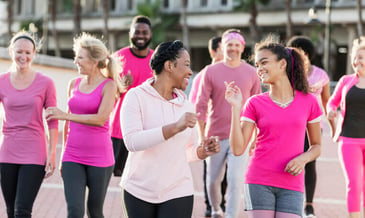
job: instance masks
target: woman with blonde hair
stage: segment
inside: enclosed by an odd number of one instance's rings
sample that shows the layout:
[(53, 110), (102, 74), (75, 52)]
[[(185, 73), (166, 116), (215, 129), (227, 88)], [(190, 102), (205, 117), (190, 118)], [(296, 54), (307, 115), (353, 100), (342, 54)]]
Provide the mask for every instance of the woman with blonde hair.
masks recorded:
[[(365, 154), (365, 115), (364, 117), (365, 106), (365, 36), (354, 40), (352, 50), (351, 58), (354, 74), (342, 76), (338, 82), (334, 91), (329, 100), (327, 105), (328, 119), (335, 120), (338, 116), (336, 132), (333, 128), (335, 142), (339, 140), (339, 155), (341, 160), (341, 164), (344, 172), (347, 188), (347, 208), (351, 218), (361, 218), (361, 195), (365, 197), (363, 188), (365, 184), (364, 180)], [(337, 116), (337, 109), (339, 106), (342, 112)]]
[(68, 111), (64, 112), (57, 108), (47, 108), (47, 120), (65, 120), (64, 133), (64, 143), (63, 147), (61, 168), (68, 213), (68, 217), (84, 217), (85, 192), (88, 187), (87, 212), (90, 217), (103, 217), (103, 205), (108, 185), (113, 171), (114, 161), (113, 148), (109, 133), (109, 117), (119, 91), (118, 72), (118, 64), (115, 59), (111, 57), (106, 47), (102, 41), (87, 33), (83, 33), (78, 37), (74, 39), (73, 49), (75, 53), (75, 63), (81, 76), (71, 81), (68, 88)]

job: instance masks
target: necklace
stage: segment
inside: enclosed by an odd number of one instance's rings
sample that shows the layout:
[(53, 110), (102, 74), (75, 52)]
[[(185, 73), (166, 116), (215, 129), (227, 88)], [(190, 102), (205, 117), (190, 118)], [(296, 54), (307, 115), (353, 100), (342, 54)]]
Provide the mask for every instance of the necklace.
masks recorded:
[(270, 96), (270, 98), (274, 103), (283, 108), (285, 108), (292, 102), (294, 98), (292, 97), (288, 102), (282, 103), (275, 100)]

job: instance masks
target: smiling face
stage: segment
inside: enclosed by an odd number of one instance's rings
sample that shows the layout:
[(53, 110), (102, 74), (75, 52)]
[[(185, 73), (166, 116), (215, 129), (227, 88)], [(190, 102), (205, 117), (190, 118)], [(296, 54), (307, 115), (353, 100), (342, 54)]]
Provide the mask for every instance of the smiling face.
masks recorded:
[(129, 35), (130, 39), (130, 43), (132, 44), (133, 48), (135, 48), (138, 50), (142, 50), (146, 49), (149, 45), (151, 41), (152, 35), (151, 29), (150, 29), (149, 25), (148, 25), (144, 23), (137, 23), (132, 27), (131, 27)]
[(16, 69), (21, 70), (26, 70), (30, 68), (32, 60), (34, 59), (35, 54), (35, 50), (34, 45), (31, 41), (27, 39), (22, 38), (17, 40), (16, 40), (10, 50), (10, 54), (12, 58), (13, 62), (16, 66)]
[(96, 67), (96, 61), (90, 59), (89, 55), (88, 50), (83, 48), (79, 48), (76, 53), (75, 56), (74, 62), (76, 65), (80, 74), (85, 75), (87, 75), (91, 73)]
[[(175, 61), (171, 62), (171, 77), (174, 82), (174, 88), (179, 88), (177, 89), (185, 90), (187, 87), (189, 80), (192, 75), (192, 71), (190, 67), (190, 56), (186, 50), (182, 48), (179, 52), (179, 56), (178, 57)], [(169, 66), (170, 68), (170, 63)]]
[(257, 73), (262, 82), (266, 84), (271, 84), (276, 82), (282, 76), (286, 76), (286, 71), (285, 73), (286, 66), (286, 62), (284, 59), (280, 60), (277, 60), (277, 56), (267, 49), (257, 51), (255, 57), (255, 64), (257, 69)]
[(224, 56), (224, 60), (227, 61), (237, 60), (241, 60), (241, 56), (244, 50), (244, 46), (243, 45), (239, 40), (235, 39), (232, 39), (228, 41), (223, 45)]
[(355, 72), (356, 73), (361, 76), (365, 77), (365, 48), (362, 48), (358, 49), (354, 52), (352, 60), (352, 66)]

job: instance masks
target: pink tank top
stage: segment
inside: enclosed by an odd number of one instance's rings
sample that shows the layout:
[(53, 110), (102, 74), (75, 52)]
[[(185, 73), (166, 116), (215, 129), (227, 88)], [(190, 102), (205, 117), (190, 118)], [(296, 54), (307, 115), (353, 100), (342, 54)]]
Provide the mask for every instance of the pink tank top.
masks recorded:
[[(65, 150), (62, 161), (65, 162), (74, 162), (92, 166), (103, 167), (113, 166), (114, 162), (114, 159), (112, 143), (109, 132), (109, 120), (101, 127), (82, 124), (70, 121)], [(82, 78), (78, 78), (75, 83), (74, 89), (72, 91), (68, 104), (70, 112), (74, 114), (95, 114), (97, 113), (102, 100), (102, 91), (104, 86), (110, 79), (104, 81), (90, 93), (83, 93), (79, 91), (79, 85)]]

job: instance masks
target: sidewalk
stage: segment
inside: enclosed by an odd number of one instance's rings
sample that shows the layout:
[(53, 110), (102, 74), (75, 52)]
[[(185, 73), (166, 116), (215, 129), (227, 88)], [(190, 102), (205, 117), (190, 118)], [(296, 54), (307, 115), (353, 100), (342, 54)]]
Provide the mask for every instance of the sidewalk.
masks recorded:
[[(314, 205), (317, 218), (343, 218), (347, 217), (345, 194), (345, 186), (344, 179), (337, 155), (337, 145), (332, 142), (330, 138), (328, 129), (325, 129), (323, 135), (323, 151), (321, 156), (317, 162), (318, 177), (317, 184), (317, 188), (314, 201)], [(62, 180), (58, 171), (50, 178), (45, 180), (39, 193), (34, 205), (33, 214), (33, 218), (62, 218), (66, 217), (66, 205), (63, 192)], [(120, 189), (118, 185), (120, 177), (112, 177), (105, 202), (104, 211), (106, 218), (117, 218), (122, 217), (121, 212), (121, 198)], [(199, 162), (191, 164), (196, 189), (193, 216), (195, 218), (203, 218), (205, 207), (204, 202), (202, 176), (202, 162)], [(5, 204), (1, 195), (0, 204), (0, 218), (6, 218), (6, 213)], [(247, 218), (243, 210), (239, 218)], [(58, 146), (58, 156), (60, 153), (60, 146)]]

